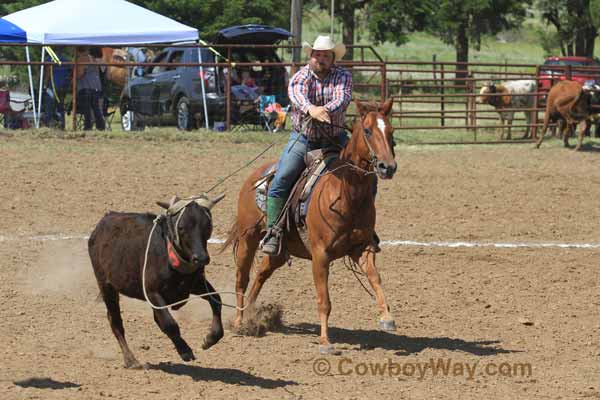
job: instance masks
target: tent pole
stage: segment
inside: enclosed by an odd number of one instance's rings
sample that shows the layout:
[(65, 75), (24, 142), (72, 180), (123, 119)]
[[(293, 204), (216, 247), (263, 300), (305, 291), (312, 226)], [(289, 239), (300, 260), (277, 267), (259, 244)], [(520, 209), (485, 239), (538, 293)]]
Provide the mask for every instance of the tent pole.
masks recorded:
[[(204, 72), (203, 67), (204, 66), (200, 65), (200, 77), (202, 93), (203, 101), (204, 114), (205, 126), (208, 131), (209, 127), (209, 124), (207, 108), (206, 99), (205, 85), (204, 78)], [(200, 41), (198, 41), (198, 53), (199, 63), (203, 64), (201, 51), (202, 49), (200, 46)]]
[[(43, 63), (41, 66), (40, 81), (39, 86), (38, 103), (39, 117), (36, 124), (36, 128), (40, 127), (41, 116), (42, 100), (42, 91), (45, 66)], [(42, 45), (41, 56), (41, 61), (44, 62), (45, 51), (45, 47), (43, 46)]]
[(33, 111), (34, 119), (34, 124), (37, 125), (37, 115), (36, 110), (35, 95), (34, 91), (32, 73), (30, 61), (29, 47), (27, 45), (26, 48), (26, 57), (28, 64), (28, 69), (30, 88), (30, 92), (32, 100)]
[(76, 113), (77, 95), (77, 84), (78, 62), (78, 48), (79, 47), (75, 46), (75, 52), (73, 68), (72, 85), (72, 123), (73, 131), (77, 131), (77, 117)]

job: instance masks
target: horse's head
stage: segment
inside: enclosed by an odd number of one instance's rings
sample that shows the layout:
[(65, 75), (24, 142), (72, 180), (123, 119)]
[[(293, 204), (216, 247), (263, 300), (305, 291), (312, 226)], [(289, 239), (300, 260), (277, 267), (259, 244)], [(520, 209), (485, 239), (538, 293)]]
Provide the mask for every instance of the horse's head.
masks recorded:
[(369, 153), (370, 161), (376, 174), (382, 179), (391, 179), (395, 173), (397, 168), (394, 149), (393, 129), (389, 119), (392, 110), (393, 100), (391, 97), (381, 105), (368, 104), (364, 104), (355, 99), (355, 101), (360, 117), (360, 125), (355, 125), (353, 135), (358, 134), (363, 136)]
[(166, 209), (166, 220), (168, 240), (174, 248), (175, 254), (184, 262), (192, 265), (196, 267), (203, 267), (210, 262), (207, 246), (207, 242), (211, 235), (213, 227), (212, 222), (211, 208), (221, 200), (225, 195), (221, 195), (213, 199), (211, 199), (203, 195), (186, 199), (180, 199), (174, 196), (170, 203), (157, 202), (158, 205)]

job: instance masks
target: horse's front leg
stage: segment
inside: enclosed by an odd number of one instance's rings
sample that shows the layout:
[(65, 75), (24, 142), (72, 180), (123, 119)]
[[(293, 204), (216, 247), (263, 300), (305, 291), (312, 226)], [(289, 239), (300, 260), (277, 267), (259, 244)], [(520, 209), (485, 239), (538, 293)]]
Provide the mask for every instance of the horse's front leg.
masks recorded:
[(368, 246), (357, 259), (353, 260), (359, 264), (369, 281), (369, 282), (375, 293), (376, 300), (380, 315), (379, 325), (382, 330), (391, 331), (395, 331), (396, 327), (394, 319), (390, 312), (390, 308), (386, 301), (384, 292), (382, 287), (381, 278), (375, 264), (376, 253)]
[[(209, 332), (205, 337), (202, 345), (202, 349), (206, 350), (215, 344), (223, 337), (224, 333), (221, 316), (222, 304), (220, 296), (217, 294), (212, 294), (203, 298), (209, 302), (213, 316)], [(191, 292), (196, 295), (203, 295), (207, 293), (215, 292), (214, 287), (204, 278), (196, 282)]]
[(329, 268), (331, 260), (324, 254), (314, 254), (317, 252), (313, 252), (312, 257), (312, 269), (314, 282), (316, 290), (318, 311), (321, 325), (319, 351), (322, 354), (333, 354), (337, 353), (329, 340), (328, 333), (328, 320), (331, 310), (331, 304), (328, 289), (328, 284)]

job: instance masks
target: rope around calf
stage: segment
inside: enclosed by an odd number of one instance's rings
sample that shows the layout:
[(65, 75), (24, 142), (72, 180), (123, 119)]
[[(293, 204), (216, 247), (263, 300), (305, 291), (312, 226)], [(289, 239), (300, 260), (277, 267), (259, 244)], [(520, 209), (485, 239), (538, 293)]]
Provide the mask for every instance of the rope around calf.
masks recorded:
[[(152, 303), (148, 296), (146, 288), (145, 278), (148, 254), (152, 236), (156, 227), (162, 216), (161, 214), (154, 219), (152, 228), (149, 235), (145, 253), (144, 263), (142, 273), (142, 284), (144, 297), (147, 303), (155, 310), (162, 310), (196, 299), (215, 295), (216, 294), (238, 294), (237, 292), (225, 291), (217, 291), (209, 292), (199, 295), (191, 295), (187, 298), (164, 306), (158, 306)], [(233, 305), (227, 304), (215, 299), (220, 305), (227, 307), (234, 308), (240, 311), (244, 311), (249, 305), (249, 304), (241, 308)], [(205, 287), (208, 291), (208, 287), (205, 278)], [(247, 296), (241, 294), (244, 298)]]

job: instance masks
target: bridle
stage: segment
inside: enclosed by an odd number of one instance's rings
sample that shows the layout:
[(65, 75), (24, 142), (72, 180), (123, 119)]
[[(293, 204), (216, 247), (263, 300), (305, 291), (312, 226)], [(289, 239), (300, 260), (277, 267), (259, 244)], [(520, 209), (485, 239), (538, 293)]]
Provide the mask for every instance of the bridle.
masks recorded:
[[(371, 144), (370, 143), (369, 138), (372, 137), (373, 133), (371, 129), (364, 126), (364, 121), (368, 114), (364, 115), (366, 116), (361, 117), (361, 122), (360, 120), (362, 130), (367, 146), (369, 150), (369, 160), (362, 159), (367, 162), (368, 166), (369, 173), (373, 173), (374, 168), (379, 160)], [(392, 147), (394, 146), (393, 139), (392, 141)]]
[[(169, 258), (169, 262), (175, 267), (179, 268), (183, 271), (195, 272), (198, 268), (191, 260), (189, 255), (186, 256), (182, 246), (179, 234), (178, 226), (188, 206), (200, 199), (205, 199), (202, 197), (194, 197), (186, 199), (180, 200), (171, 205), (165, 212), (156, 218), (165, 222), (167, 228), (166, 232), (167, 250)], [(212, 227), (212, 217), (208, 209), (200, 204), (198, 204), (208, 219)]]

